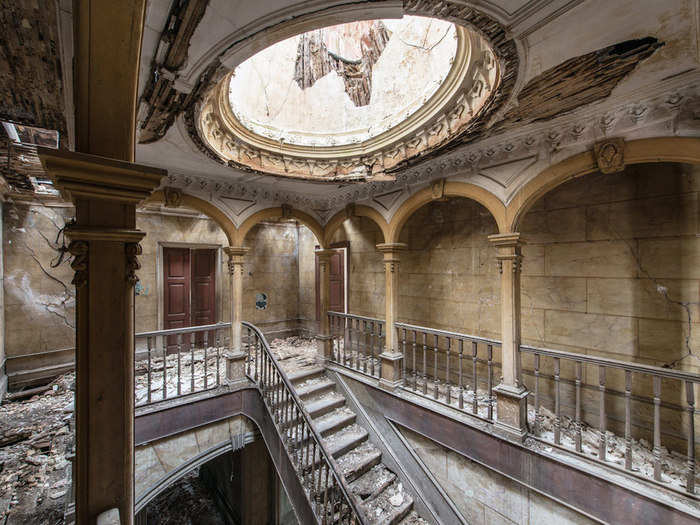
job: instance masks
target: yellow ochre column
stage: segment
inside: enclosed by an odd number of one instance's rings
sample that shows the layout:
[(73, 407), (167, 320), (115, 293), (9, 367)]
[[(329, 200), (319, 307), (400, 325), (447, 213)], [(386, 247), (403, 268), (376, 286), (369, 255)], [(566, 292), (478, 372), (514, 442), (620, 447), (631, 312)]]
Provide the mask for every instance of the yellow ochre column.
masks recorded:
[(245, 247), (225, 247), (225, 251), (229, 257), (228, 263), (230, 282), (231, 322), (230, 342), (228, 352), (226, 356), (226, 377), (229, 382), (237, 382), (245, 379), (245, 362), (246, 354), (242, 344), (242, 333), (243, 309), (242, 305), (244, 265), (245, 256), (250, 249)]
[(407, 245), (403, 243), (383, 243), (376, 246), (377, 250), (383, 254), (385, 270), (385, 347), (379, 357), (381, 361), (381, 369), (380, 386), (391, 391), (401, 384), (403, 379), (401, 373), (401, 365), (403, 356), (397, 344), (397, 334), (395, 326), (398, 315), (399, 283), (400, 253), (406, 249)]

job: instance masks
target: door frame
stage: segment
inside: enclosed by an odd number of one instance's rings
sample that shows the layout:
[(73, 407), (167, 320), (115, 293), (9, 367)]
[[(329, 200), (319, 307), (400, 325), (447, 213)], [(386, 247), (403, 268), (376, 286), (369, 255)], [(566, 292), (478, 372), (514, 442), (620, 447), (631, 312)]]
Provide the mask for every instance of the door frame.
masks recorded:
[[(223, 281), (221, 269), (222, 267), (222, 245), (218, 244), (204, 243), (170, 242), (172, 241), (157, 241), (156, 266), (157, 322), (158, 330), (164, 329), (164, 288), (163, 284), (164, 274), (163, 261), (164, 263), (164, 255), (163, 248), (215, 249), (215, 299), (216, 307), (215, 322), (222, 322), (223, 302)], [(190, 303), (191, 301), (191, 288), (190, 290)]]
[[(344, 273), (344, 312), (341, 313), (349, 313), (349, 279), (350, 245), (350, 241), (339, 241), (341, 242), (332, 243), (328, 249), (343, 251)], [(314, 274), (315, 306), (315, 320), (320, 321), (320, 296), (318, 271), (316, 251), (322, 251), (320, 245), (315, 245), (314, 252)]]

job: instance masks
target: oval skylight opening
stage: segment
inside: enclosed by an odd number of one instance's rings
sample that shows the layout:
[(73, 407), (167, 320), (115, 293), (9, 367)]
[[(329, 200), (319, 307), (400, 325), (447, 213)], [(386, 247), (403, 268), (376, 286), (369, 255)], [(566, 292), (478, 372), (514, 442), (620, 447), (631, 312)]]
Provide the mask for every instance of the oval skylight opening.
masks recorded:
[(364, 142), (396, 126), (419, 110), (436, 92), (448, 76), (457, 52), (458, 38), (455, 26), (448, 22), (430, 18), (406, 16), (401, 19), (362, 21), (323, 28), (289, 38), (261, 51), (238, 66), (231, 77), (228, 96), (231, 109), (240, 124), (255, 134), (285, 144), (314, 147), (339, 146)]

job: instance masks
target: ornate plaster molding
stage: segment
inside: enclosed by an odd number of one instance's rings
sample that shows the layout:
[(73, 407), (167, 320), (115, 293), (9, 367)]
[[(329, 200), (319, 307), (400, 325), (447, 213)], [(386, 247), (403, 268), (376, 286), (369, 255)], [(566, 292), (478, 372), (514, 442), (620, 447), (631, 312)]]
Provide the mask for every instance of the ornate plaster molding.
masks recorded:
[(480, 118), (493, 93), (499, 89), (501, 78), (501, 67), (488, 42), (478, 34), (457, 24), (457, 53), (448, 76), (438, 90), (420, 109), (398, 124), (376, 136), (358, 143), (339, 146), (306, 146), (290, 144), (260, 135), (250, 130), (237, 119), (229, 103), (229, 85), (232, 73), (228, 74), (206, 95), (201, 104), (188, 118), (188, 132), (199, 148), (208, 151), (207, 157), (219, 159), (232, 167), (285, 177), (335, 182), (340, 181), (358, 181), (381, 178), (392, 180), (385, 172), (399, 165), (447, 143), (464, 132), (474, 119)]
[[(166, 183), (189, 193), (205, 195), (211, 200), (227, 205), (226, 200), (240, 201), (244, 216), (262, 207), (284, 203), (313, 214), (323, 225), (336, 213), (352, 203), (367, 203), (388, 219), (396, 208), (417, 189), (438, 178), (459, 178), (483, 187), (497, 195), (506, 204), (524, 183), (548, 165), (569, 156), (592, 148), (595, 143), (612, 136), (628, 139), (667, 136), (697, 136), (700, 132), (700, 75), (692, 74), (679, 77), (653, 87), (648, 86), (620, 97), (612, 97), (545, 122), (533, 123), (464, 145), (396, 173), (396, 181), (387, 182), (373, 181), (361, 184), (345, 185), (321, 195), (281, 189), (268, 183), (233, 181), (227, 178), (211, 178), (171, 173)], [(495, 169), (531, 158), (513, 177), (507, 177), (496, 184), (481, 170)]]

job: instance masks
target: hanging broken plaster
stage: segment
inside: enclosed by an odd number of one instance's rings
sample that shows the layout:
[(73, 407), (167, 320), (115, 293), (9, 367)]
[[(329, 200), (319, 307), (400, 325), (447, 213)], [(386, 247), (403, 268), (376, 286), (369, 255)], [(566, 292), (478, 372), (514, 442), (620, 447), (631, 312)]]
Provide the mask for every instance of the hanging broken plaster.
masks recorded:
[(264, 310), (267, 308), (268, 302), (268, 298), (267, 294), (261, 292), (256, 294), (255, 305), (257, 310)]

